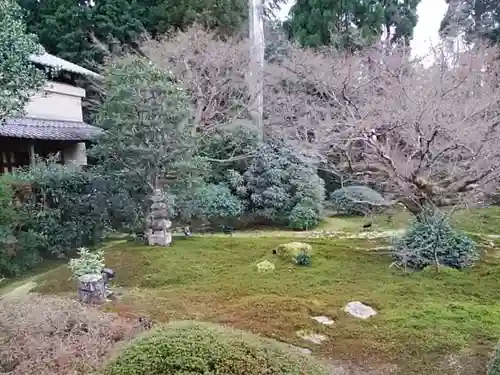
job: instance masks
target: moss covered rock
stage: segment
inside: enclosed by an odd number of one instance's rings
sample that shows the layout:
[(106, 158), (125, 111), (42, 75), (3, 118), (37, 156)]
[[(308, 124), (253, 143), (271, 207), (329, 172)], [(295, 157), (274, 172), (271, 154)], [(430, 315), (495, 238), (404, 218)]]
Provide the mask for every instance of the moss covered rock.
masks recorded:
[(176, 322), (153, 331), (133, 342), (108, 364), (102, 372), (101, 375), (195, 375), (200, 374), (209, 375), (213, 374), (222, 375), (260, 375), (264, 374), (283, 375), (327, 375), (328, 371), (312, 358), (301, 355), (285, 344), (263, 338), (244, 332), (206, 323), (186, 322)]
[(279, 245), (276, 249), (277, 254), (282, 257), (295, 259), (299, 254), (305, 254), (312, 257), (312, 250), (313, 252), (312, 246), (306, 243), (296, 242), (292, 242), (288, 243)]

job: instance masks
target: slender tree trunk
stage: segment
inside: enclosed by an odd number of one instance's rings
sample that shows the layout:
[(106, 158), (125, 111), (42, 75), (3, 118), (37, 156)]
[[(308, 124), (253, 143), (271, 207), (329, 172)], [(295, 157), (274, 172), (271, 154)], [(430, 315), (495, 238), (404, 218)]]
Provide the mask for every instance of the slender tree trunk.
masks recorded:
[(249, 78), (250, 106), (252, 119), (257, 128), (258, 134), (261, 141), (264, 139), (263, 118), (263, 88), (264, 54), (264, 44), (263, 17), (263, 5), (262, 0), (249, 0), (249, 21), (250, 48)]

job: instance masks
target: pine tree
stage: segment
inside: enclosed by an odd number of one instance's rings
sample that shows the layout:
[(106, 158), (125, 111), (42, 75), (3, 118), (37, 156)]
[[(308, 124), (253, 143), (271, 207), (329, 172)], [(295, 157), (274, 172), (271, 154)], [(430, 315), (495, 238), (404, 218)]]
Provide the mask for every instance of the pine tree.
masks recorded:
[(340, 0), (298, 0), (291, 10), (289, 20), (284, 24), (290, 37), (296, 39), (303, 45), (315, 47), (333, 44), (339, 49), (355, 50), (376, 40), (386, 30), (391, 30), (390, 39), (392, 43), (401, 41), (408, 42), (412, 35), (413, 29), (417, 22), (416, 8), (420, 0)]

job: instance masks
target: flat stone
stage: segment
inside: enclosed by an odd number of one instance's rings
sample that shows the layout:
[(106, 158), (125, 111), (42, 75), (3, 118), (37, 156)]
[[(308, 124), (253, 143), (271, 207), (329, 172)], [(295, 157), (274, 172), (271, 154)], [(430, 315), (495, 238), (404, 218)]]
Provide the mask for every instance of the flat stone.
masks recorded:
[(312, 354), (312, 351), (310, 349), (306, 348), (299, 347), (295, 347), (295, 349), (299, 352), (303, 354), (308, 355)]
[(373, 308), (358, 301), (356, 301), (348, 303), (344, 309), (344, 311), (353, 316), (362, 319), (367, 319), (373, 316), (377, 315), (377, 310), (376, 312)]
[(311, 342), (317, 345), (321, 344), (322, 342), (327, 340), (328, 339), (326, 336), (312, 332), (304, 331), (301, 330), (296, 332), (297, 336), (298, 336), (303, 339)]
[(333, 325), (334, 323), (334, 321), (328, 317), (326, 316), (315, 316), (311, 318), (315, 320), (319, 323), (326, 325)]

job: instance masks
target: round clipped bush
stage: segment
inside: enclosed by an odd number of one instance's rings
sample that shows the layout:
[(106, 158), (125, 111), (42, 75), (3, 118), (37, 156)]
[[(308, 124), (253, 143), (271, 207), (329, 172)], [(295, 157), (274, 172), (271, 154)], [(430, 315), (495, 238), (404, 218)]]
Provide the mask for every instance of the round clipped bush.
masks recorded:
[(308, 230), (318, 225), (321, 219), (320, 213), (312, 207), (305, 205), (296, 205), (292, 210), (288, 216), (288, 226), (293, 229), (298, 230)]
[(439, 212), (424, 211), (421, 215), (412, 221), (409, 229), (401, 236), (394, 239), (392, 246), (392, 252), (395, 264), (402, 267), (418, 270), (422, 270), (431, 265), (435, 265), (437, 260), (439, 265), (459, 269), (471, 267), (478, 258), (475, 242), (466, 235), (452, 228), (447, 217)]
[(175, 322), (149, 333), (133, 342), (105, 367), (101, 375), (137, 375), (141, 374), (154, 375), (258, 375), (266, 374), (281, 375), (327, 375), (328, 371), (312, 358), (300, 354), (285, 344), (263, 338), (244, 332), (206, 323), (186, 322)]
[(379, 208), (391, 205), (391, 202), (387, 201), (380, 193), (366, 186), (347, 186), (334, 191), (330, 196), (330, 203), (332, 204), (332, 208), (340, 213), (348, 215), (353, 215), (366, 214), (375, 211)]

